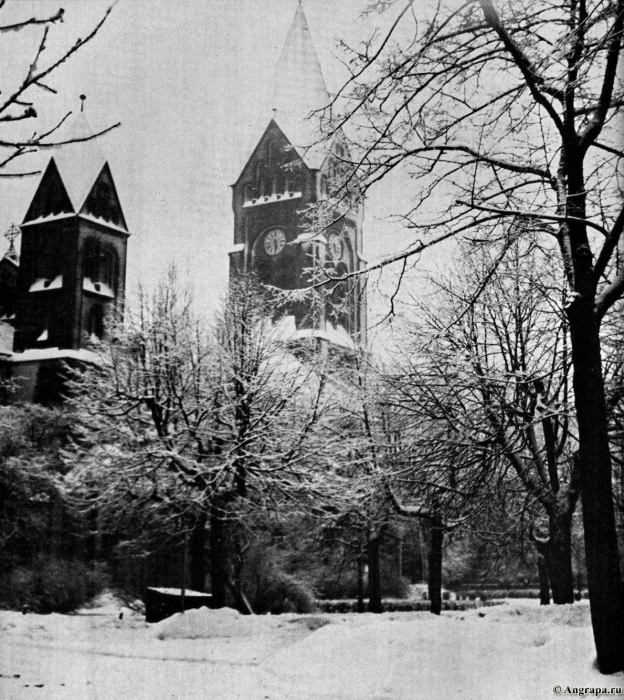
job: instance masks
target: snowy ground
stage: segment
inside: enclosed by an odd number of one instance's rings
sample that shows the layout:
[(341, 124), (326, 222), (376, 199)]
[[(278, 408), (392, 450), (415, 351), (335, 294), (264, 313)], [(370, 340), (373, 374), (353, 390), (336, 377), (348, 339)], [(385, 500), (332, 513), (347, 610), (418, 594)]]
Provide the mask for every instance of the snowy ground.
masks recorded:
[(0, 612), (0, 700), (200, 700), (431, 700), (461, 698), (465, 700), (536, 700), (556, 697), (553, 686), (570, 687), (623, 688), (624, 674), (603, 677), (594, 669), (592, 638), (587, 605), (541, 608), (533, 602), (511, 602), (500, 607), (444, 613), (439, 619), (427, 613), (241, 617), (233, 611), (191, 611), (148, 626), (139, 615), (127, 610), (119, 621), (119, 607), (108, 599), (99, 607), (72, 616)]

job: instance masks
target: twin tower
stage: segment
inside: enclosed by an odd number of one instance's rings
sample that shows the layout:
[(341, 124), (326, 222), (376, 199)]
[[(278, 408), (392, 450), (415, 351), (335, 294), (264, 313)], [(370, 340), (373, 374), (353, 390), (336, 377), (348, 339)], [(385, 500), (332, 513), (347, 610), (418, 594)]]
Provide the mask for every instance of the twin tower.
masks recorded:
[[(366, 343), (366, 305), (363, 281), (357, 274), (339, 283), (338, 278), (365, 268), (362, 252), (362, 207), (347, 195), (332, 197), (349, 156), (344, 139), (338, 134), (329, 142), (320, 139), (318, 112), (330, 102), (303, 8), (299, 4), (271, 83), (257, 140), (233, 188), (234, 240), (230, 255), (230, 275), (254, 271), (263, 285), (289, 291), (310, 289), (314, 282), (329, 281), (314, 292), (323, 302), (313, 304), (305, 294), (283, 295), (286, 300), (274, 319), (294, 339), (310, 338), (350, 350)], [(43, 400), (55, 393), (54, 378), (60, 374), (59, 365), (72, 360), (84, 362), (89, 344), (103, 335), (106, 316), (121, 307), (124, 301), (128, 229), (109, 165), (95, 140), (85, 140), (92, 134), (82, 112), (73, 123), (72, 144), (60, 148), (49, 161), (21, 226), (21, 251), (18, 259), (12, 244), (0, 264), (0, 373), (18, 380), (18, 399)], [(9, 326), (12, 330), (12, 347), (6, 348)], [(318, 211), (325, 211), (325, 221), (318, 225)]]

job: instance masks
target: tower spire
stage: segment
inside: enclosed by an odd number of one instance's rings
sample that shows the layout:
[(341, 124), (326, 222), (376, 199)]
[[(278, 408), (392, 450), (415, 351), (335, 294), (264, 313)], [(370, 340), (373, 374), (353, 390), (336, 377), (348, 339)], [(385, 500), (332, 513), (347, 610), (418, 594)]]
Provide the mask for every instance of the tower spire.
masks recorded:
[(321, 67), (301, 0), (298, 0), (297, 9), (278, 60), (273, 77), (270, 107), (280, 112), (290, 112), (295, 108), (300, 114), (303, 109), (308, 109), (308, 113), (325, 105), (328, 99), (328, 94)]
[(324, 156), (324, 150), (319, 144), (321, 140), (318, 111), (329, 103), (329, 95), (303, 6), (302, 0), (298, 0), (297, 8), (275, 68), (270, 86), (270, 92), (264, 113), (266, 117), (274, 120), (310, 167), (318, 167)]

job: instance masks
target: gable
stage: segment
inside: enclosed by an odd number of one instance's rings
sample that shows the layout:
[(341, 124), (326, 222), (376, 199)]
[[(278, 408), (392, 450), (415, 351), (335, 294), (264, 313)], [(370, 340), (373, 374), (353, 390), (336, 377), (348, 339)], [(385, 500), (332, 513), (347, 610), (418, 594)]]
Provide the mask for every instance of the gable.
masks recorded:
[[(241, 183), (253, 181), (257, 177), (256, 169), (259, 162), (264, 162), (268, 168), (283, 167), (290, 163), (294, 165), (307, 167), (305, 162), (275, 121), (271, 120), (260, 138), (242, 170), (234, 186), (235, 187)], [(275, 144), (278, 150), (273, 157), (269, 152), (271, 144)]]
[(88, 195), (80, 211), (80, 214), (87, 214), (93, 217), (115, 225), (127, 230), (127, 226), (125, 220), (119, 199), (108, 163), (106, 163), (102, 169)]
[(38, 187), (24, 219), (24, 223), (38, 219), (63, 214), (70, 214), (74, 212), (69, 196), (63, 182), (56, 164), (54, 158), (51, 158)]

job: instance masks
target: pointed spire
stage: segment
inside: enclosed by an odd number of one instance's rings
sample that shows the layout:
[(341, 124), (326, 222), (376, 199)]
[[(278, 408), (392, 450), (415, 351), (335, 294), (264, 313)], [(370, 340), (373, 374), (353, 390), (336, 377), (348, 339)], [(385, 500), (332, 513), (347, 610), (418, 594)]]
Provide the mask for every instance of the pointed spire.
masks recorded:
[(319, 116), (314, 112), (329, 104), (329, 95), (301, 0), (299, 0), (294, 18), (289, 30), (274, 72), (268, 106), (271, 111), (266, 114), (273, 118), (310, 167), (319, 167), (324, 156), (321, 148), (315, 146), (320, 139)]
[(299, 116), (306, 117), (313, 111), (327, 104), (329, 96), (303, 7), (300, 0), (274, 72), (270, 102), (271, 109), (275, 109), (279, 118), (282, 112), (289, 113), (296, 111)]
[(327, 153), (327, 147), (321, 141), (318, 114), (313, 114), (328, 104), (329, 96), (301, 0), (298, 0), (297, 8), (282, 49), (266, 96), (258, 115), (253, 138), (241, 156), (241, 168), (248, 160), (271, 119), (275, 121), (293, 146), (309, 167), (316, 169), (320, 167)]
[(99, 174), (106, 163), (106, 159), (97, 142), (93, 137), (94, 133), (86, 117), (85, 113), (81, 110), (73, 119), (68, 128), (62, 134), (63, 141), (71, 141), (54, 150), (53, 157), (69, 196), (75, 211), (79, 211)]

